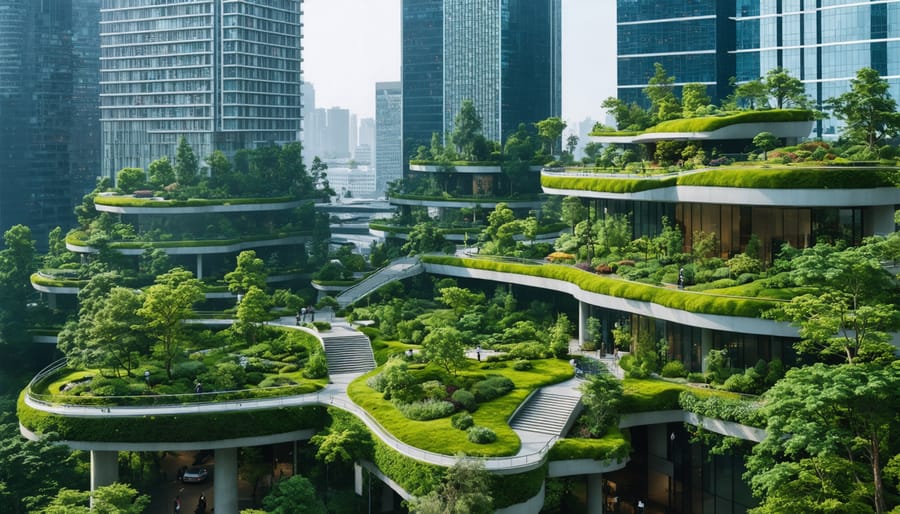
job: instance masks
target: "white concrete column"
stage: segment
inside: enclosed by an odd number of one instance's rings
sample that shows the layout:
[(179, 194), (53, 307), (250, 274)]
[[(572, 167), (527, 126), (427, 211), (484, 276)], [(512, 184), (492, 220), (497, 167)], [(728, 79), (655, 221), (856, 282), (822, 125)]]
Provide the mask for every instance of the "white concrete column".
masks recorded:
[(705, 374), (707, 371), (707, 367), (706, 356), (712, 348), (713, 338), (712, 330), (703, 328), (705, 329), (701, 329), (701, 367), (702, 365), (701, 371)]
[(588, 514), (603, 514), (604, 510), (603, 479), (603, 474), (599, 473), (587, 475), (587, 510)]
[(196, 266), (197, 270), (196, 277), (198, 279), (202, 279), (203, 277), (203, 255), (199, 253), (196, 257)]
[(93, 450), (90, 452), (91, 462), (91, 492), (98, 488), (112, 484), (118, 481), (118, 451), (103, 451)]
[(213, 506), (215, 514), (238, 514), (238, 482), (237, 449), (232, 448), (215, 449), (214, 484), (214, 491)]

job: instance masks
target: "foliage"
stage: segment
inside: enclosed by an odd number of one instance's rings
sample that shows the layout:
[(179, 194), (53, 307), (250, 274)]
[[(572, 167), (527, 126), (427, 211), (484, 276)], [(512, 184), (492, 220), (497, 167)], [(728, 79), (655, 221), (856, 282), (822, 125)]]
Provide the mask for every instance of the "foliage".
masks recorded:
[(479, 403), (487, 402), (508, 394), (515, 387), (513, 381), (504, 376), (492, 376), (484, 380), (479, 381), (472, 385), (471, 391)]
[(440, 485), (429, 493), (410, 502), (410, 511), (419, 514), (487, 514), (494, 511), (494, 503), (491, 491), (492, 477), (484, 468), (484, 464), (475, 459), (461, 458), (446, 471)]
[(616, 427), (611, 427), (602, 438), (578, 438), (568, 437), (558, 440), (549, 453), (549, 461), (560, 461), (578, 459), (591, 459), (600, 461), (610, 459), (619, 460), (628, 457), (631, 452), (631, 446), (626, 436)]
[(163, 359), (168, 378), (172, 379), (172, 365), (176, 356), (180, 354), (183, 342), (181, 338), (184, 328), (183, 321), (191, 316), (193, 304), (203, 299), (201, 285), (191, 272), (178, 268), (156, 278), (155, 284), (147, 288), (143, 296), (143, 305), (136, 313), (146, 320), (146, 329), (149, 336), (157, 341), (154, 351)]
[(24, 343), (28, 337), (26, 332), (28, 319), (27, 306), (29, 296), (32, 292), (29, 277), (36, 271), (35, 246), (30, 229), (23, 225), (14, 225), (3, 234), (4, 248), (0, 253), (0, 344)]
[(192, 148), (183, 135), (179, 140), (178, 146), (176, 151), (175, 166), (175, 175), (179, 186), (190, 186), (195, 185), (198, 179), (199, 167), (199, 162)]
[(589, 377), (580, 387), (582, 394), (582, 403), (585, 409), (584, 413), (585, 425), (592, 435), (596, 437), (602, 436), (610, 430), (618, 426), (619, 415), (624, 391), (621, 382), (611, 374), (601, 373)]
[(544, 152), (551, 155), (556, 154), (557, 144), (563, 131), (566, 127), (566, 123), (559, 117), (549, 117), (534, 124), (542, 141)]
[(900, 397), (896, 393), (900, 384), (900, 361), (887, 364), (866, 363), (828, 366), (821, 363), (794, 369), (766, 393), (761, 415), (766, 421), (766, 439), (756, 446), (747, 462), (745, 478), (749, 479), (753, 492), (761, 501), (761, 512), (770, 512), (792, 497), (795, 505), (816, 505), (815, 512), (858, 509), (861, 504), (874, 505), (876, 512), (886, 512), (885, 490), (882, 481), (882, 469), (889, 455), (895, 454), (900, 407)]
[(245, 334), (249, 344), (255, 344), (262, 323), (270, 319), (269, 309), (271, 308), (271, 299), (266, 293), (253, 284), (246, 293), (238, 306), (237, 313), (237, 329)]
[(494, 431), (487, 427), (476, 425), (471, 427), (467, 431), (467, 436), (469, 441), (478, 444), (489, 444), (494, 442), (497, 440), (497, 436)]
[(654, 65), (654, 74), (648, 81), (648, 85), (642, 90), (650, 102), (650, 114), (654, 123), (656, 123), (677, 118), (682, 115), (682, 108), (674, 92), (674, 87), (675, 77), (667, 75), (665, 68), (657, 61)]
[(477, 401), (474, 394), (464, 389), (460, 389), (452, 393), (451, 399), (455, 402), (460, 404), (464, 408), (470, 412), (474, 412), (477, 408)]
[(687, 371), (684, 366), (682, 362), (678, 360), (674, 360), (666, 363), (662, 368), (661, 373), (660, 371), (661, 376), (668, 378), (682, 378), (687, 376)]
[(449, 416), (454, 413), (455, 409), (454, 404), (441, 400), (427, 399), (425, 400), (398, 404), (397, 407), (406, 418), (413, 420), (423, 421), (441, 418)]
[[(627, 103), (615, 97), (607, 97), (601, 104), (601, 108), (612, 115), (615, 120), (619, 131), (639, 131), (644, 129), (652, 124), (649, 113), (642, 108), (636, 103)], [(593, 129), (591, 135), (600, 135), (605, 131), (603, 126), (598, 123)]]
[(265, 290), (267, 274), (266, 266), (263, 260), (257, 257), (255, 250), (246, 250), (241, 252), (237, 257), (237, 263), (234, 271), (227, 273), (224, 278), (230, 292), (237, 294), (245, 294), (249, 291), (251, 287), (256, 287), (261, 290)]
[(451, 425), (455, 428), (462, 430), (467, 430), (474, 425), (474, 420), (469, 413), (459, 412), (461, 413), (454, 414), (451, 418)]
[(572, 324), (565, 313), (559, 313), (555, 323), (551, 326), (548, 334), (549, 338), (549, 346), (551, 351), (556, 358), (565, 358), (569, 351), (570, 333), (572, 329)]
[(354, 416), (338, 409), (331, 408), (327, 409), (332, 420), (325, 429), (312, 437), (311, 442), (318, 448), (316, 458), (328, 464), (336, 462), (352, 463), (362, 459), (370, 459), (373, 451), (373, 444), (371, 434), (362, 422)]
[(440, 327), (431, 331), (424, 339), (422, 343), (423, 351), (427, 359), (442, 367), (449, 373), (455, 373), (458, 368), (462, 366), (466, 359), (465, 354), (465, 344), (461, 332), (457, 329), (453, 327)]
[(880, 76), (879, 72), (871, 68), (862, 68), (857, 71), (856, 77), (850, 80), (850, 90), (827, 101), (827, 107), (833, 111), (835, 117), (845, 122), (843, 134), (851, 140), (865, 145), (874, 152), (884, 141), (900, 133), (900, 114), (896, 113), (897, 105), (890, 93), (888, 81)]
[(707, 85), (700, 83), (689, 83), (682, 86), (682, 117), (686, 118), (695, 116), (700, 111), (708, 107), (711, 101), (707, 93)]
[(314, 514), (326, 514), (327, 510), (323, 502), (317, 497), (315, 489), (309, 479), (301, 475), (295, 475), (275, 483), (271, 493), (264, 498), (263, 505), (269, 514), (289, 514), (300, 512)]
[(148, 164), (148, 178), (151, 185), (157, 189), (162, 189), (176, 181), (175, 171), (167, 156), (164, 156)]
[(767, 73), (763, 82), (768, 94), (774, 100), (776, 109), (782, 109), (788, 106), (792, 106), (798, 108), (806, 108), (810, 102), (805, 92), (805, 87), (801, 81), (795, 77), (792, 77), (788, 71), (780, 67), (771, 68)]
[(661, 122), (649, 128), (644, 132), (710, 132), (731, 125), (745, 123), (766, 123), (804, 121), (810, 121), (814, 119), (814, 114), (811, 110), (799, 109), (780, 109), (776, 110), (752, 111), (742, 111), (725, 115), (678, 119)]
[(756, 427), (763, 426), (764, 421), (759, 415), (759, 409), (760, 405), (758, 401), (744, 398), (733, 398), (716, 395), (701, 397), (691, 390), (683, 390), (678, 397), (678, 405), (684, 410), (705, 418), (718, 419)]
[(140, 168), (123, 168), (116, 173), (116, 185), (119, 190), (126, 194), (130, 194), (144, 186), (145, 180), (144, 170)]
[(773, 149), (777, 146), (778, 140), (776, 136), (770, 132), (765, 131), (757, 134), (752, 141), (753, 145), (758, 149), (763, 152), (763, 160), (767, 160), (767, 152)]
[(69, 489), (61, 489), (48, 507), (43, 510), (41, 514), (86, 514), (90, 513), (101, 514), (142, 514), (150, 503), (150, 496), (139, 494), (136, 489), (128, 485), (120, 483), (114, 483), (106, 486), (99, 487), (92, 492)]
[(456, 148), (457, 153), (470, 159), (475, 159), (476, 144), (479, 138), (484, 139), (481, 134), (482, 126), (482, 121), (471, 99), (464, 99), (454, 120), (454, 128), (450, 138)]

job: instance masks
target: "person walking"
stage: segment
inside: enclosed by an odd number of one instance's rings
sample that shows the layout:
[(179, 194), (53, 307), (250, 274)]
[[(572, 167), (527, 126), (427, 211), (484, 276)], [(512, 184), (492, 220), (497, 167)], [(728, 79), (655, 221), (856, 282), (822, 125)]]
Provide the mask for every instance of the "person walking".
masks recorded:
[(176, 496), (175, 500), (174, 501), (174, 513), (176, 514), (180, 514), (181, 504), (180, 496)]

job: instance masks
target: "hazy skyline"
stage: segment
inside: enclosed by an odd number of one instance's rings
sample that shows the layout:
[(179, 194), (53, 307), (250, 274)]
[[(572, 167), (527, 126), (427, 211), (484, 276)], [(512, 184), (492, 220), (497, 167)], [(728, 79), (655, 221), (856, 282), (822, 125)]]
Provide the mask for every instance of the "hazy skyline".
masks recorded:
[[(316, 107), (343, 107), (349, 109), (361, 118), (374, 117), (374, 82), (400, 81), (400, 60), (401, 0), (304, 0), (303, 77), (314, 85), (316, 93)], [(563, 0), (563, 94), (562, 109), (563, 119), (574, 122), (590, 117), (601, 121), (602, 111), (600, 104), (604, 98), (615, 95), (615, 3), (611, 0)]]

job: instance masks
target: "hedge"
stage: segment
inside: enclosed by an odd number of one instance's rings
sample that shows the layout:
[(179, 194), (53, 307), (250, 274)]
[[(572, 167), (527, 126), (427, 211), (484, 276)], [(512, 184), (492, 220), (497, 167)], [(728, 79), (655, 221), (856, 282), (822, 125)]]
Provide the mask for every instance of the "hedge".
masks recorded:
[(425, 255), (420, 259), (427, 264), (445, 265), (524, 275), (565, 281), (575, 284), (585, 291), (617, 297), (653, 303), (672, 308), (696, 313), (758, 318), (764, 312), (775, 307), (776, 301), (750, 298), (719, 296), (661, 287), (602, 276), (568, 266), (552, 264), (533, 265), (487, 260)]
[(85, 286), (88, 282), (87, 280), (75, 279), (52, 278), (38, 272), (32, 274), (30, 277), (30, 283), (47, 287), (77, 287), (79, 288)]
[(678, 186), (697, 186), (772, 189), (864, 189), (886, 187), (892, 187), (899, 171), (891, 169), (854, 168), (804, 168), (784, 167), (780, 168), (740, 167), (725, 167), (708, 170), (702, 173), (690, 174), (678, 177)]
[(99, 195), (94, 198), (94, 205), (137, 207), (168, 208), (175, 207), (195, 207), (229, 205), (266, 204), (289, 202), (303, 200), (292, 196), (272, 197), (211, 199), (165, 200), (141, 198), (136, 198), (129, 196), (103, 196)]
[(610, 459), (623, 459), (631, 453), (631, 444), (622, 432), (615, 428), (601, 438), (596, 439), (576, 438), (568, 438), (560, 439), (552, 448), (549, 455), (549, 460), (556, 461), (579, 459), (605, 460)]
[(739, 394), (708, 389), (701, 389), (682, 384), (655, 379), (638, 379), (626, 378), (623, 382), (624, 396), (619, 410), (625, 414), (629, 413), (648, 412), (667, 410), (678, 410), (682, 409), (679, 399), (682, 392), (687, 391), (700, 400), (716, 396), (723, 399), (734, 400), (741, 398)]
[(639, 179), (631, 178), (582, 177), (570, 176), (541, 175), (541, 185), (546, 188), (579, 190), (618, 193), (632, 193), (675, 186), (678, 177), (668, 177), (660, 179), (654, 178)]
[(459, 202), (484, 203), (514, 202), (521, 201), (535, 201), (540, 199), (538, 195), (532, 194), (521, 194), (515, 197), (493, 196), (454, 196), (439, 194), (432, 195), (412, 194), (391, 194), (390, 199), (400, 199), (422, 201), (447, 202), (455, 201)]
[(722, 116), (708, 116), (693, 118), (684, 118), (666, 121), (660, 123), (645, 130), (644, 133), (678, 132), (708, 132), (732, 125), (746, 123), (763, 123), (813, 121), (814, 117), (813, 111), (800, 109), (773, 109), (769, 110), (763, 110), (743, 111)]
[(273, 409), (201, 414), (167, 415), (124, 417), (79, 417), (59, 416), (30, 408), (24, 404), (24, 390), (18, 400), (17, 413), (20, 423), (33, 432), (41, 434), (56, 432), (62, 440), (109, 442), (188, 442), (218, 440), (286, 433), (306, 428), (321, 429), (325, 420), (325, 408), (318, 406), (277, 408)]
[[(182, 248), (216, 246), (230, 245), (248, 242), (254, 242), (288, 238), (298, 236), (309, 236), (313, 234), (311, 230), (280, 232), (247, 236), (237, 238), (214, 240), (153, 241), (130, 240), (126, 241), (111, 241), (108, 246), (113, 249), (172, 248)], [(88, 233), (77, 230), (69, 233), (66, 238), (66, 243), (78, 246), (88, 246)]]

